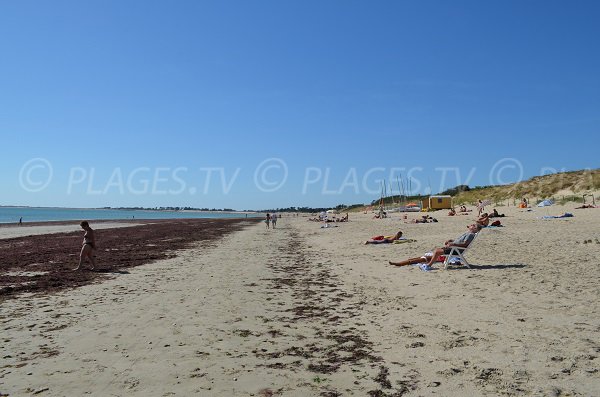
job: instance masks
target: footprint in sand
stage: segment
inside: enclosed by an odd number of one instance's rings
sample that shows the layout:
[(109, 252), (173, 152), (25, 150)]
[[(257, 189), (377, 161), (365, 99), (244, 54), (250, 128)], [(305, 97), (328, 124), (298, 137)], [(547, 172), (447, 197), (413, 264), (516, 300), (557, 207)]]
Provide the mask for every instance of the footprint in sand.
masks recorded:
[(124, 385), (125, 383), (126, 388), (131, 390), (132, 389), (136, 388), (139, 385), (140, 381), (138, 378), (130, 378), (126, 380), (125, 379)]

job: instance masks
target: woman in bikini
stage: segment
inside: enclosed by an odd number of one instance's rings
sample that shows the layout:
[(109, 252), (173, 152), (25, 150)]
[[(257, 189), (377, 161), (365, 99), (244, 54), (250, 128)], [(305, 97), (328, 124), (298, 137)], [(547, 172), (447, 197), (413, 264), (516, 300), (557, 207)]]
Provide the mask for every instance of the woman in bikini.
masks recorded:
[(79, 266), (73, 270), (77, 270), (81, 269), (84, 259), (87, 258), (89, 259), (92, 265), (91, 270), (93, 270), (96, 265), (93, 253), (96, 247), (95, 242), (95, 237), (93, 229), (89, 225), (88, 221), (82, 221), (80, 224), (81, 228), (85, 231), (83, 243), (80, 255)]
[(395, 235), (391, 236), (375, 236), (365, 242), (364, 244), (375, 244), (388, 243), (392, 243), (397, 240), (401, 239), (403, 234), (402, 231), (398, 231)]

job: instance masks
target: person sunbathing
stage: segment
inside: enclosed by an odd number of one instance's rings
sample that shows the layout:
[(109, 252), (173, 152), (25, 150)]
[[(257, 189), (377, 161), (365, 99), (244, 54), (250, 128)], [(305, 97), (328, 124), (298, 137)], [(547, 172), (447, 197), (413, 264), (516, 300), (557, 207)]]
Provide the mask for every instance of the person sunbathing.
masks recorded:
[(565, 212), (565, 213), (562, 214), (558, 216), (543, 216), (542, 219), (552, 219), (565, 218), (569, 218), (574, 216), (573, 214)]
[(482, 228), (476, 224), (472, 224), (468, 226), (467, 225), (468, 231), (456, 239), (452, 240), (448, 240), (444, 243), (444, 247), (434, 248), (431, 256), (424, 256), (413, 258), (398, 262), (389, 261), (389, 265), (402, 266), (411, 265), (421, 263), (427, 263), (428, 268), (440, 258), (441, 255), (449, 255), (452, 246), (466, 248), (473, 240), (478, 232)]
[(448, 216), (454, 216), (456, 215), (456, 211), (453, 208), (448, 212)]
[(590, 204), (589, 205), (583, 204), (583, 205), (579, 207), (575, 207), (575, 209), (582, 209), (593, 208), (597, 208), (594, 205)]
[(375, 236), (365, 242), (364, 244), (377, 244), (388, 243), (392, 243), (395, 241), (400, 240), (403, 234), (402, 231), (398, 231), (395, 235), (391, 236)]
[(341, 217), (341, 218), (336, 221), (340, 222), (348, 222), (348, 214), (345, 214), (347, 215)]
[(489, 218), (504, 217), (505, 217), (505, 214), (499, 214), (497, 210), (494, 208), (492, 213), (489, 216)]
[(488, 213), (484, 213), (478, 218), (479, 219), (475, 222), (482, 227), (486, 227), (489, 225), (489, 221), (490, 222)]
[(519, 206), (519, 208), (528, 208), (528, 203), (526, 198), (523, 198), (520, 203)]
[(427, 215), (423, 215), (419, 220), (419, 218), (405, 222), (406, 223), (435, 223), (439, 221), (437, 219)]
[(373, 216), (373, 219), (380, 219), (387, 218), (387, 213), (384, 211), (379, 211), (378, 213)]

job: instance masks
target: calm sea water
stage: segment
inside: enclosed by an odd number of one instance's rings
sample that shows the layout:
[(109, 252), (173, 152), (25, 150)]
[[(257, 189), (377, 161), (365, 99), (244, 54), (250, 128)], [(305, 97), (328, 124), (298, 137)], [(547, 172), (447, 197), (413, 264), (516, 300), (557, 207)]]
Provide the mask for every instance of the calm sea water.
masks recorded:
[[(193, 218), (235, 218), (246, 217), (245, 213), (204, 212), (184, 211), (167, 211), (133, 210), (95, 209), (46, 208), (22, 207), (0, 207), (0, 223), (18, 223), (21, 216), (24, 223), (29, 222), (51, 221), (74, 220), (148, 219), (170, 219)], [(248, 213), (248, 217), (264, 216), (261, 214)]]

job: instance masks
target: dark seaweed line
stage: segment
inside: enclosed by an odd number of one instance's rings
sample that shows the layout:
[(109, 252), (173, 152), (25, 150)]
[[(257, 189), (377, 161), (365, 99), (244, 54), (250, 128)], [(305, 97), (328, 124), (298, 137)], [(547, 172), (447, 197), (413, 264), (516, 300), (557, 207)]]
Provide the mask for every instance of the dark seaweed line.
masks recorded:
[[(289, 369), (294, 366), (305, 366), (308, 370), (317, 374), (329, 374), (338, 372), (343, 365), (353, 366), (367, 362), (375, 369), (379, 363), (379, 373), (372, 378), (380, 385), (380, 389), (368, 391), (368, 396), (400, 396), (409, 390), (404, 388), (393, 390), (387, 376), (389, 370), (382, 363), (383, 359), (375, 354), (372, 342), (367, 340), (366, 333), (358, 328), (363, 325), (356, 322), (364, 303), (352, 301), (353, 296), (338, 287), (341, 283), (331, 270), (330, 263), (319, 263), (306, 248), (300, 235), (294, 229), (290, 234), (286, 243), (279, 248), (279, 256), (269, 261), (267, 265), (277, 277), (268, 279), (273, 294), (289, 291), (293, 299), (293, 307), (278, 313), (277, 317), (266, 321), (278, 321), (291, 329), (294, 323), (312, 324), (318, 343), (310, 343), (281, 350), (255, 352), (260, 358), (272, 360), (287, 356), (293, 360), (291, 364), (285, 365), (279, 361), (264, 365), (270, 368)], [(330, 397), (343, 395), (341, 391), (329, 388), (322, 392), (321, 396)], [(305, 338), (297, 338), (301, 344)]]

